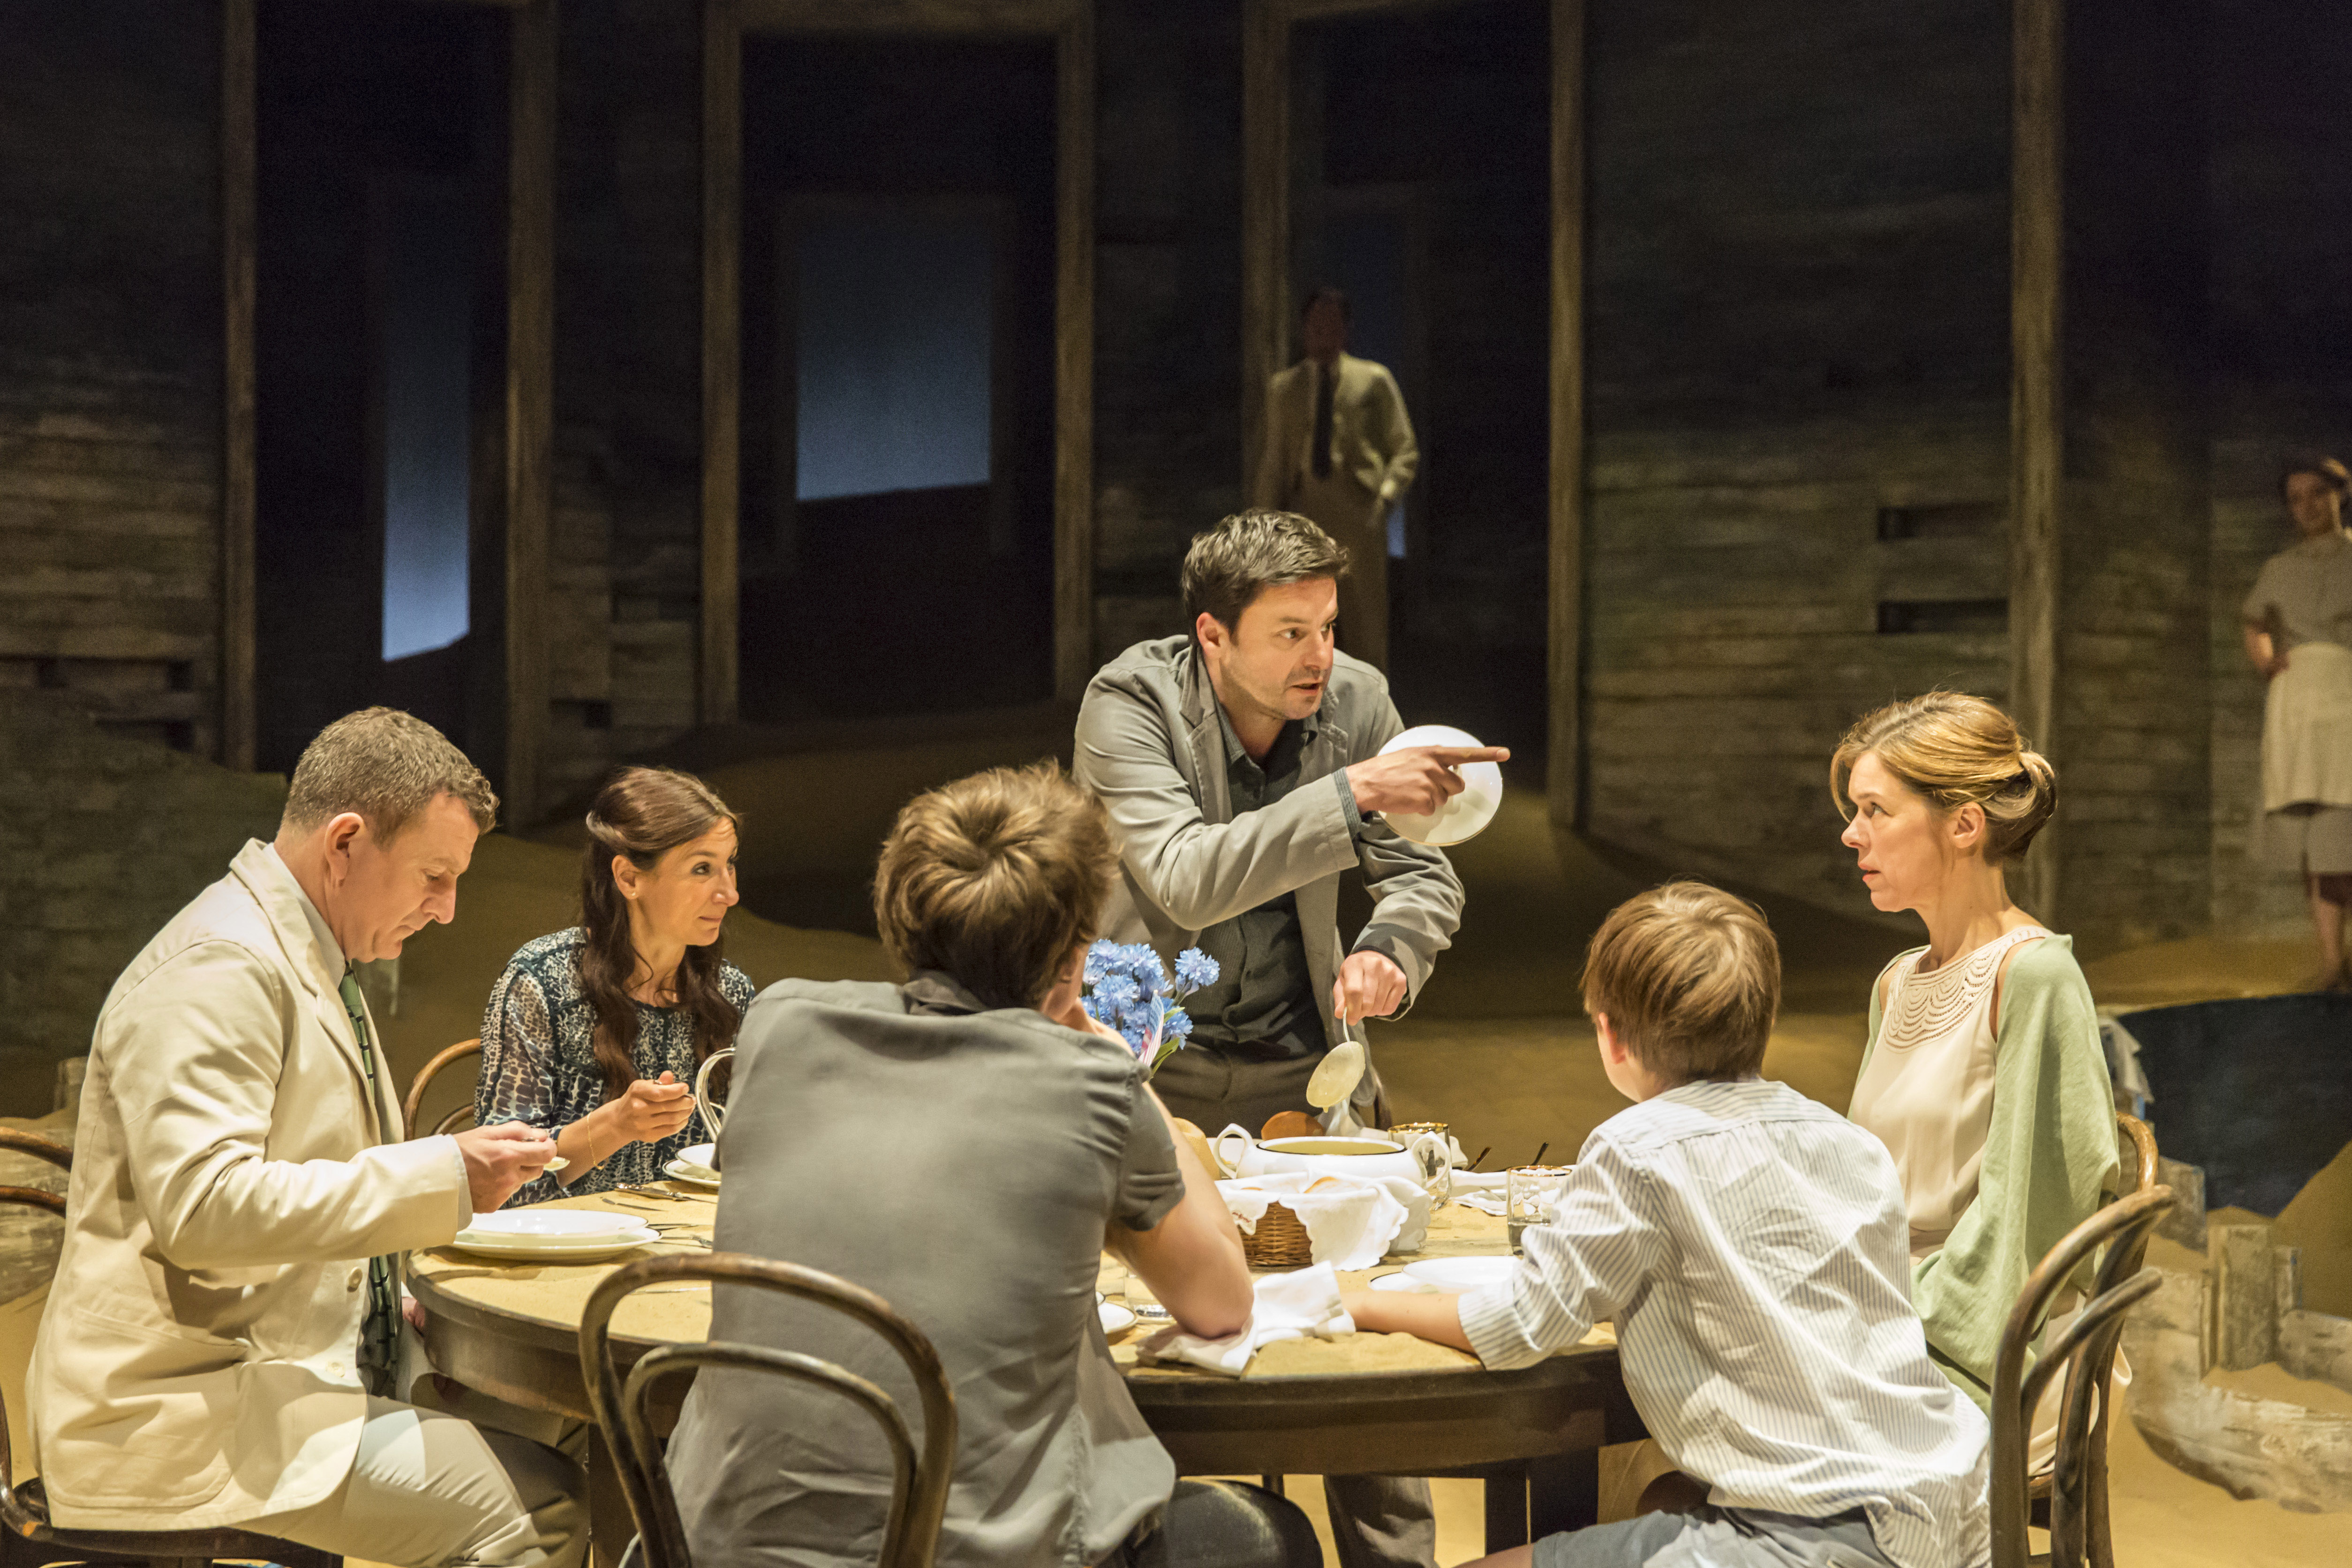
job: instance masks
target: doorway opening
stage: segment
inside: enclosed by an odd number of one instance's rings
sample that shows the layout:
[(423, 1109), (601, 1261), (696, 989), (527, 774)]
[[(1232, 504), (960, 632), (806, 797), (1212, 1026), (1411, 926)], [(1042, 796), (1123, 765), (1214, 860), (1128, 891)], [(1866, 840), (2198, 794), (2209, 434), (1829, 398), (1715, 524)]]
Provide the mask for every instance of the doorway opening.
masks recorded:
[(497, 240), (504, 155), (505, 31), (496, 12), (386, 0), (355, 0), (327, 14), (296, 0), (263, 0), (258, 12), (256, 373), (257, 765), (284, 772), (320, 728), (352, 709), (380, 701), (417, 713), (476, 755), (490, 752), (472, 719), (498, 713), (496, 662), (468, 659), (500, 626), (492, 550), (499, 457), (503, 267)]
[(962, 710), (1043, 700), (1052, 689), (1055, 78), (1052, 41), (763, 38), (745, 41), (744, 391), (740, 713), (752, 722)]

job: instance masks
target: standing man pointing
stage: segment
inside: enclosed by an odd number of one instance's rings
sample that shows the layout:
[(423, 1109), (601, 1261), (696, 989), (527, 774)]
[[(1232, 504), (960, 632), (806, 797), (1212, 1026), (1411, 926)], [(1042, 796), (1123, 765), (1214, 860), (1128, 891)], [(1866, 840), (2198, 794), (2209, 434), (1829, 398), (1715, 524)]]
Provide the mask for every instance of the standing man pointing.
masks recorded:
[[(1402, 726), (1379, 670), (1334, 648), (1333, 626), (1350, 553), (1306, 517), (1250, 510), (1194, 538), (1181, 571), (1188, 636), (1138, 643), (1097, 674), (1082, 704), (1076, 729), (1076, 775), (1107, 804), (1121, 849), (1121, 874), (1104, 910), (1104, 934), (1120, 942), (1149, 942), (1165, 956), (1196, 943), (1219, 963), (1219, 982), (1187, 997), (1194, 1032), (1153, 1079), (1168, 1110), (1213, 1133), (1237, 1122), (1255, 1135), (1276, 1112), (1306, 1110), (1307, 1079), (1350, 1021), (1393, 1015), (1415, 994), (1459, 923), (1464, 889), (1442, 851), (1401, 838), (1379, 817), (1381, 812), (1430, 813), (1462, 788), (1461, 763), (1507, 758), (1503, 749), (1413, 748), (1379, 754)], [(1344, 1568), (1396, 1568), (1432, 1562), (1435, 1537), (1425, 1482), (1385, 1478), (1327, 1478), (1327, 1492)], [(1376, 905), (1371, 921), (1343, 947), (1336, 910), (1341, 873), (1360, 866)], [(1378, 1076), (1369, 1066), (1352, 1098), (1324, 1119), (1337, 1131), (1382, 1121)]]
[[(1187, 999), (1195, 1026), (1191, 1043), (1154, 1080), (1170, 1110), (1213, 1132), (1236, 1121), (1254, 1133), (1277, 1110), (1305, 1110), (1307, 1078), (1349, 1022), (1393, 1015), (1415, 994), (1459, 923), (1463, 888), (1443, 852), (1399, 837), (1378, 814), (1432, 812), (1462, 789), (1461, 763), (1507, 758), (1504, 749), (1414, 748), (1382, 756), (1380, 749), (1403, 728), (1380, 672), (1333, 647), (1333, 622), (1350, 553), (1307, 518), (1252, 510), (1194, 539), (1181, 574), (1189, 636), (1139, 643), (1097, 673), (1083, 701), (1076, 731), (1076, 773), (1107, 803), (1122, 845), (1122, 876), (1106, 910), (1106, 935), (1172, 952), (1197, 943), (1220, 963), (1219, 982)], [(1336, 909), (1341, 872), (1360, 865), (1376, 904), (1372, 921), (1343, 949)], [(1334, 1127), (1374, 1121), (1378, 1076), (1368, 1070), (1352, 1100), (1326, 1120)]]

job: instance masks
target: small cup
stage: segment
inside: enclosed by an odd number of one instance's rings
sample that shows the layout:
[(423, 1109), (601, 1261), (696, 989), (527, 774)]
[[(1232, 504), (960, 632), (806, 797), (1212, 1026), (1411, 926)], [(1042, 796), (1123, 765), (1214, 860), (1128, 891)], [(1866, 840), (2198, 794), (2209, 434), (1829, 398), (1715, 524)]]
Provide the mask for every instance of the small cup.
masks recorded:
[(1531, 1225), (1538, 1225), (1552, 1217), (1560, 1188), (1573, 1167), (1560, 1166), (1528, 1166), (1509, 1169), (1506, 1177), (1507, 1229), (1511, 1250), (1516, 1254), (1521, 1251), (1523, 1232)]

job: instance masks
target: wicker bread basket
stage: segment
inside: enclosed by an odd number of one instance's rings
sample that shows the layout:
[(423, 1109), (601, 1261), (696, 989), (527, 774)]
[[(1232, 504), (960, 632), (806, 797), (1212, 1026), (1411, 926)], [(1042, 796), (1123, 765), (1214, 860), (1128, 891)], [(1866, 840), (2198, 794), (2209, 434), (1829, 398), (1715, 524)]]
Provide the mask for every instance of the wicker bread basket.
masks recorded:
[(1269, 1203), (1253, 1232), (1244, 1232), (1243, 1238), (1245, 1260), (1252, 1268), (1288, 1270), (1302, 1268), (1311, 1261), (1311, 1241), (1302, 1222), (1287, 1205), (1278, 1202)]

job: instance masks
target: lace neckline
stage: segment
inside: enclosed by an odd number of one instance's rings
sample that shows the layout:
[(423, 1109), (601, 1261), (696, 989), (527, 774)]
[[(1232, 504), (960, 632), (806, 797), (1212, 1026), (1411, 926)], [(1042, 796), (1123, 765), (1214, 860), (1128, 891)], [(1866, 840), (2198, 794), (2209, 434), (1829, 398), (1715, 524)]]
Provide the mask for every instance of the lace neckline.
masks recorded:
[(1923, 974), (1917, 970), (1927, 950), (1916, 952), (1895, 977), (1887, 1016), (1881, 1031), (1881, 1043), (1898, 1051), (1943, 1036), (1988, 1000), (2006, 953), (2022, 942), (2049, 937), (2053, 933), (2034, 924), (2009, 931), (1936, 970)]

